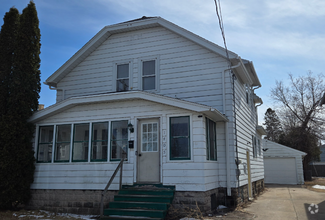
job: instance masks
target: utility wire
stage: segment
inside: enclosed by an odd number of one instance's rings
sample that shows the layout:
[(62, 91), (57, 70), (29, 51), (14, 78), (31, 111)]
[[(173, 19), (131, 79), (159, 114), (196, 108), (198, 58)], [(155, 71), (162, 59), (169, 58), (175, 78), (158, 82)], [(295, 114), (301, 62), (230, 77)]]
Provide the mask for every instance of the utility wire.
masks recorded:
[[(232, 65), (230, 60), (226, 42), (226, 40), (224, 28), (222, 15), (221, 11), (221, 7), (220, 0), (214, 0), (216, 8), (216, 12), (218, 19), (219, 23), (219, 27), (221, 31), (222, 36), (225, 49), (228, 63), (228, 68), (230, 72), (231, 77), (232, 91), (233, 98), (234, 114), (234, 119), (235, 139), (236, 155), (237, 163), (236, 161), (237, 168), (239, 171), (238, 156), (238, 149), (237, 130), (237, 111), (236, 104), (235, 85), (235, 81), (236, 77), (231, 68), (231, 64)], [(240, 184), (239, 175), (240, 175), (238, 172), (237, 176), (238, 186), (237, 191), (238, 195), (243, 195), (243, 192), (240, 193)]]
[(231, 62), (229, 56), (228, 50), (227, 47), (225, 34), (224, 29), (223, 20), (222, 16), (220, 0), (218, 0), (218, 3), (217, 0), (214, 0), (216, 8), (216, 12), (218, 19), (219, 23), (219, 27), (221, 31), (222, 36), (224, 45), (226, 52), (227, 59), (228, 61), (228, 65), (230, 69), (231, 66)]

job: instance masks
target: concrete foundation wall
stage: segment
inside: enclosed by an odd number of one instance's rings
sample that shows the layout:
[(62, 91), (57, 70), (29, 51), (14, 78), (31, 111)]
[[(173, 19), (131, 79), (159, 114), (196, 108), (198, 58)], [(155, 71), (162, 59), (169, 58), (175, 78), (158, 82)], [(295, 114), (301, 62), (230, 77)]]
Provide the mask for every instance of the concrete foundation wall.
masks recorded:
[[(31, 189), (32, 197), (26, 208), (29, 209), (38, 209), (50, 211), (56, 213), (70, 213), (92, 215), (99, 215), (100, 211), (100, 204), (102, 191), (98, 190), (34, 190)], [(215, 210), (220, 205), (224, 205), (228, 207), (235, 207), (248, 201), (248, 189), (247, 184), (238, 188), (232, 188), (232, 196), (226, 196), (226, 188), (217, 188), (205, 192), (187, 191), (188, 192), (180, 191), (176, 191), (173, 202), (173, 208), (180, 209), (188, 209), (186, 208), (195, 209), (200, 208), (200, 212), (210, 212)], [(255, 197), (259, 195), (264, 189), (264, 180), (260, 180), (252, 183), (253, 195)], [(114, 197), (119, 191), (107, 191), (107, 192), (104, 198), (104, 208), (109, 208), (109, 202), (114, 201)]]

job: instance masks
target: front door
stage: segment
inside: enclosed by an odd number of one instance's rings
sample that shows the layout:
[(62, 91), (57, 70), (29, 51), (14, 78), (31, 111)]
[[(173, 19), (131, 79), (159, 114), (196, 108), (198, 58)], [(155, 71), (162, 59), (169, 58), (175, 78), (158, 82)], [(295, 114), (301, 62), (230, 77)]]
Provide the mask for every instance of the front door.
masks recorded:
[(160, 163), (159, 128), (159, 119), (151, 119), (149, 120), (139, 120), (138, 138), (139, 142), (138, 147), (138, 151), (137, 156), (138, 154), (137, 162), (138, 160), (138, 166), (137, 181), (139, 182), (160, 183)]

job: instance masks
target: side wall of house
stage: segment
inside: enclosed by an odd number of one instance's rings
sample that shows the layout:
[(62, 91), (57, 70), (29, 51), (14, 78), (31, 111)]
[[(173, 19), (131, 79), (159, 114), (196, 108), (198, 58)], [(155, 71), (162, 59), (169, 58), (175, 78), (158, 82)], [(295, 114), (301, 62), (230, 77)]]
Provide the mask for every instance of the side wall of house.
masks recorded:
[(141, 90), (140, 82), (141, 80), (141, 61), (149, 59), (157, 59), (158, 71), (157, 75), (158, 81), (158, 88), (152, 92), (174, 98), (178, 98), (189, 101), (207, 105), (222, 110), (222, 71), (228, 67), (225, 59), (193, 42), (162, 27), (158, 27), (117, 34), (111, 36), (82, 62), (58, 83), (57, 101), (75, 96), (105, 93), (116, 91), (116, 64), (129, 63), (130, 67), (130, 80), (129, 82), (131, 90)]
[[(248, 170), (249, 168), (247, 158), (247, 151), (249, 155), (250, 170), (251, 172), (251, 182), (256, 182), (256, 181), (264, 179), (264, 168), (262, 148), (262, 144), (261, 135), (258, 134), (256, 129), (257, 123), (257, 115), (255, 105), (253, 102), (253, 92), (250, 87), (248, 90), (246, 86), (240, 79), (235, 79), (235, 105), (236, 113), (235, 111), (236, 122), (237, 144), (238, 158), (241, 162), (238, 167), (240, 171), (239, 180), (239, 186), (242, 186), (248, 184)], [(233, 162), (237, 156), (237, 152), (231, 155), (235, 156), (234, 157)], [(255, 143), (256, 145), (255, 149), (252, 148)], [(237, 177), (235, 181), (238, 187)], [(254, 149), (257, 153), (253, 154)], [(246, 91), (249, 93), (247, 97)], [(234, 131), (234, 126), (232, 131)]]
[[(160, 135), (161, 155), (160, 162), (161, 182), (166, 185), (175, 185), (177, 191), (205, 191), (218, 187), (220, 182), (225, 183), (225, 178), (224, 167), (218, 165), (219, 161), (206, 161), (206, 154), (205, 123), (205, 117), (200, 117), (197, 113), (165, 105), (142, 100), (129, 100), (124, 101), (105, 103), (100, 103), (76, 106), (41, 121), (37, 123), (37, 127), (47, 125), (74, 124), (112, 121), (127, 120), (133, 124), (135, 129), (134, 133), (129, 133), (129, 140), (134, 140), (134, 149), (129, 149), (128, 158), (123, 167), (123, 184), (133, 184), (136, 180), (137, 158), (134, 153), (137, 149), (137, 127), (138, 119), (151, 118), (159, 118), (161, 126)], [(115, 161), (109, 161), (107, 162), (66, 162), (36, 163), (35, 179), (31, 189), (59, 189), (100, 190), (104, 189), (108, 181), (119, 163)], [(190, 120), (191, 160), (169, 160), (169, 117), (175, 116), (189, 116)], [(217, 126), (219, 131), (217, 139), (218, 145), (218, 159), (223, 157), (224, 145), (224, 141), (222, 124)], [(114, 190), (118, 189), (118, 178), (115, 178), (110, 189)], [(37, 138), (36, 136), (35, 152), (37, 152)], [(72, 145), (70, 142), (70, 154)]]

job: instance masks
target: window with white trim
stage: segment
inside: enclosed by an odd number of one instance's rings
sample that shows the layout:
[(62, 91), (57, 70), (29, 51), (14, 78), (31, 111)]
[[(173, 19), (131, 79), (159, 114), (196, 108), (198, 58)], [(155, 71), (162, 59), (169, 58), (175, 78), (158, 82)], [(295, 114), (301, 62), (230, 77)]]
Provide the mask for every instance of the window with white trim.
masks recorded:
[(170, 120), (170, 159), (173, 160), (190, 160), (191, 155), (190, 150), (190, 117), (188, 116), (184, 116), (180, 117), (171, 117)]
[(207, 150), (207, 160), (217, 160), (217, 152), (216, 135), (216, 123), (213, 121), (207, 118), (206, 119), (206, 132)]
[(145, 90), (155, 90), (156, 88), (156, 60), (152, 60), (148, 61), (143, 61), (142, 64), (142, 89)]
[(129, 63), (125, 64), (119, 64), (116, 66), (117, 70), (116, 87), (116, 91), (118, 92), (127, 91), (131, 88), (128, 87), (130, 86), (129, 83), (130, 82), (129, 77), (130, 76), (129, 69)]

